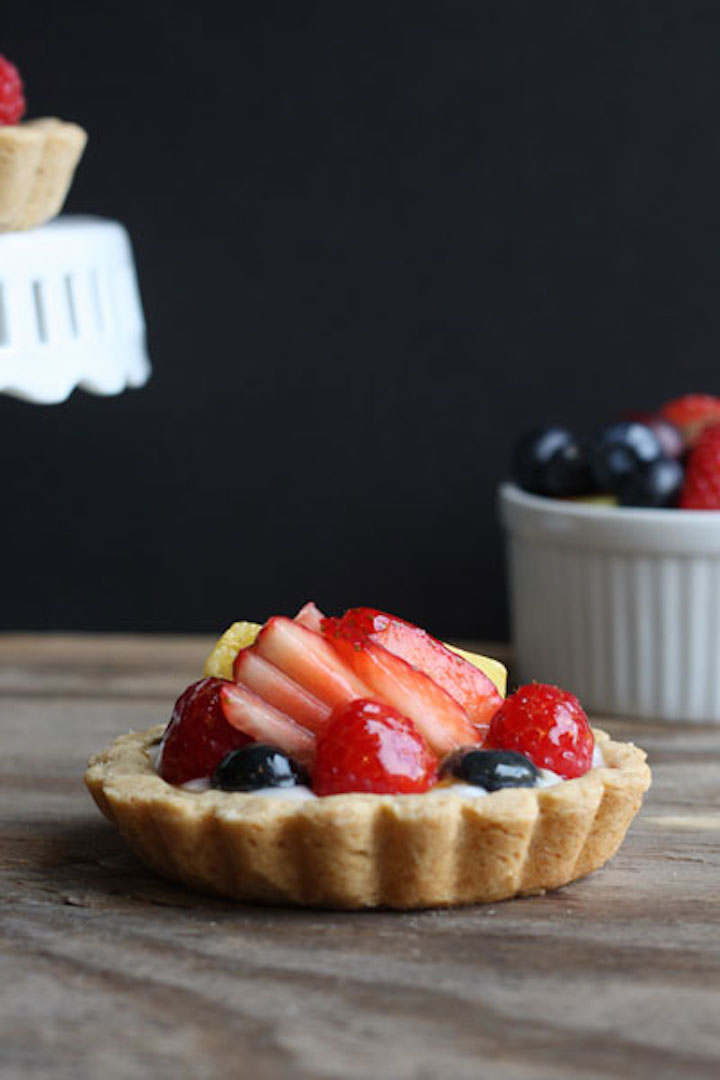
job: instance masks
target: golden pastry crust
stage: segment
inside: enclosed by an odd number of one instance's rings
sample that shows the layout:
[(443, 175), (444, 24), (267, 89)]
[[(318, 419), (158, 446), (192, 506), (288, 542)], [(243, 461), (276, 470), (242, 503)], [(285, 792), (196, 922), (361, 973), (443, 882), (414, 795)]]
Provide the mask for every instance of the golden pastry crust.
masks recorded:
[(420, 795), (389, 796), (354, 794), (302, 800), (209, 790), (198, 794), (168, 784), (156, 774), (149, 752), (165, 730), (161, 726), (123, 736), (91, 760), (84, 780), (99, 807), (144, 862), (159, 873), (196, 889), (244, 901), (348, 909), (383, 907), (409, 909), (487, 902), (554, 889), (598, 869), (617, 851), (651, 781), (644, 752), (632, 744), (613, 742), (603, 731), (594, 731), (606, 764), (576, 779), (541, 789), (505, 789), (484, 797), (469, 798), (453, 793), (451, 787)]
[(45, 223), (57, 215), (62, 208), (73, 178), (76, 167), (87, 142), (87, 134), (80, 126), (53, 118), (43, 118), (19, 124), (0, 127), (0, 232), (25, 230)]

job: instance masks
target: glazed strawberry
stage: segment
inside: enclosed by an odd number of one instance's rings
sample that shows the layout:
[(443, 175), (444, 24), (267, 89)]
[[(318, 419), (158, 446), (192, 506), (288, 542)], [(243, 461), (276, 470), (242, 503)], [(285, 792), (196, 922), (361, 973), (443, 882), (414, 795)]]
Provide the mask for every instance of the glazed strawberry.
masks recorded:
[(332, 711), (331, 707), (311, 694), (273, 664), (264, 659), (253, 646), (240, 650), (235, 660), (233, 670), (235, 681), (241, 683), (260, 696), (269, 704), (282, 712), (301, 725), (315, 732), (325, 726)]
[(16, 66), (0, 54), (0, 126), (17, 124), (24, 114), (26, 106), (24, 97), (22, 81)]
[(690, 510), (720, 510), (720, 422), (704, 428), (696, 444), (690, 452), (687, 463), (684, 483), (680, 495), (679, 508)]
[(425, 792), (436, 781), (436, 759), (411, 721), (389, 706), (369, 699), (358, 699), (335, 710), (327, 727), (318, 737), (313, 773), (313, 789), (318, 796), (325, 796), (350, 792), (389, 794)]
[(210, 777), (221, 760), (231, 751), (246, 744), (249, 740), (247, 736), (228, 723), (221, 706), (220, 695), (223, 685), (233, 685), (224, 679), (208, 677), (189, 686), (176, 702), (172, 716), (163, 737), (158, 772), (163, 779), (172, 784), (181, 784), (194, 779)]
[(315, 735), (269, 704), (257, 694), (241, 684), (226, 682), (220, 692), (222, 710), (228, 723), (254, 742), (275, 746), (304, 765), (311, 760), (315, 749)]
[(491, 722), (486, 748), (513, 750), (526, 756), (539, 768), (548, 769), (567, 779), (584, 775), (592, 766), (594, 739), (587, 717), (577, 698), (570, 693), (550, 685), (535, 683), (521, 687), (504, 701)]
[(700, 434), (708, 424), (720, 422), (720, 398), (705, 394), (689, 394), (672, 401), (662, 407), (660, 414), (680, 429), (687, 445), (691, 446), (695, 444)]
[(371, 695), (393, 707), (412, 721), (434, 751), (441, 756), (460, 745), (477, 744), (481, 739), (462, 706), (430, 677), (350, 625), (340, 628), (336, 626), (328, 638), (339, 658), (370, 691)]
[(349, 609), (341, 618), (323, 619), (323, 630), (330, 637), (347, 631), (360, 635), (364, 634), (429, 677), (456, 700), (464, 709), (477, 732), (475, 742), (482, 742), (492, 717), (502, 702), (502, 697), (493, 683), (483, 672), (457, 655), (421, 628), (395, 616), (370, 608)]

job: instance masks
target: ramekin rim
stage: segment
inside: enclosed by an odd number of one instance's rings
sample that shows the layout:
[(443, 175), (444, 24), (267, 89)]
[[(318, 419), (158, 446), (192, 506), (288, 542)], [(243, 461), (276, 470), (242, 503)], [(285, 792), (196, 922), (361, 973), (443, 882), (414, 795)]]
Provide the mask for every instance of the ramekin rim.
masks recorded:
[(536, 510), (543, 513), (585, 520), (601, 520), (622, 522), (651, 523), (656, 528), (662, 521), (675, 526), (681, 524), (689, 529), (712, 525), (720, 529), (720, 511), (710, 510), (689, 510), (674, 508), (650, 508), (615, 506), (593, 503), (575, 502), (526, 492), (513, 482), (507, 480), (499, 485), (500, 499), (530, 511)]

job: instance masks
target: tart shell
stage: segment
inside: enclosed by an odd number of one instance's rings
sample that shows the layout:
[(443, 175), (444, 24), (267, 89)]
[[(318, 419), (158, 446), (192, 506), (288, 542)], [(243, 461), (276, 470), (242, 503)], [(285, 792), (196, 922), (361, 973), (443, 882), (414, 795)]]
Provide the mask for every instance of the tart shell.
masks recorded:
[(84, 780), (97, 804), (143, 862), (162, 875), (197, 890), (249, 902), (347, 909), (384, 907), (404, 910), (480, 903), (539, 893), (564, 885), (601, 867), (617, 851), (651, 781), (644, 752), (630, 743), (613, 742), (605, 732), (594, 730), (605, 764), (578, 778), (540, 789), (506, 789), (473, 799), (452, 793), (452, 786), (421, 795), (349, 794), (302, 800), (209, 790), (198, 794), (167, 784), (154, 771), (150, 752), (165, 730), (161, 724), (144, 732), (124, 735), (91, 760)]
[(87, 142), (87, 134), (80, 126), (54, 118), (43, 118), (19, 124), (0, 127), (0, 232), (25, 230), (45, 223), (60, 213), (72, 181), (75, 170)]

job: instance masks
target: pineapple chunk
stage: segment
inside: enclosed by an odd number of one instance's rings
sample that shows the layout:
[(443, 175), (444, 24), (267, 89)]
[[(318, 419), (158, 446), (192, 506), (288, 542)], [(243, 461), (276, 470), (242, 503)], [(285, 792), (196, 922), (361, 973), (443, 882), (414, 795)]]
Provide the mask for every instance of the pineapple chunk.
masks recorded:
[(205, 662), (203, 670), (204, 675), (232, 679), (233, 675), (233, 663), (238, 652), (254, 642), (262, 625), (253, 622), (245, 621), (238, 621), (231, 625), (218, 640)]
[(495, 659), (466, 651), (451, 645), (445, 646), (482, 671), (488, 676), (503, 697), (506, 695), (507, 685), (507, 669), (501, 662)]

